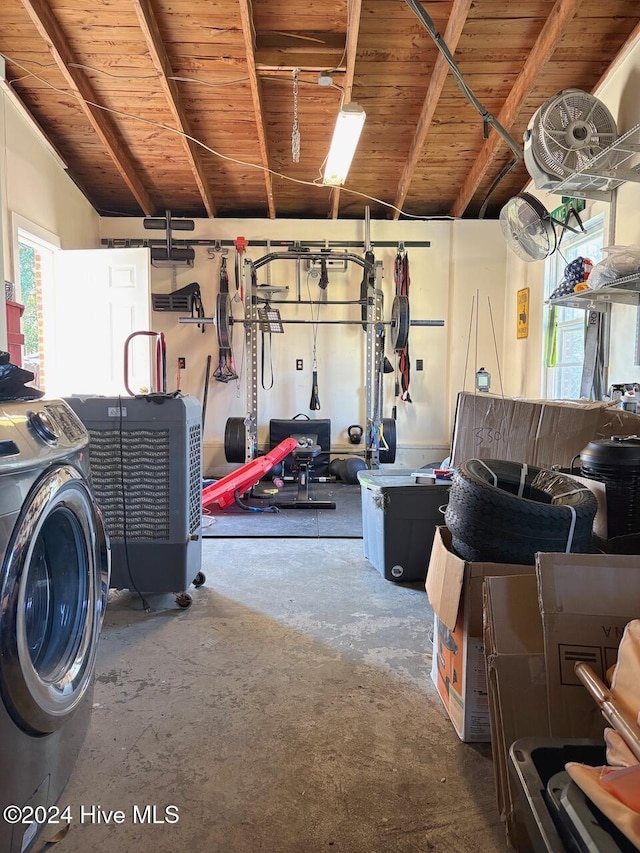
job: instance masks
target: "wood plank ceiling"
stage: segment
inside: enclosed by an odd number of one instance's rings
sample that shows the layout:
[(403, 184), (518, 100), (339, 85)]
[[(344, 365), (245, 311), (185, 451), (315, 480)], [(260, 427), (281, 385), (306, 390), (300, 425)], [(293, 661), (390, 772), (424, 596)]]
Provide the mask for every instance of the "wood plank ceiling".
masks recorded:
[[(475, 217), (497, 175), (514, 158), (511, 149), (493, 129), (485, 139), (482, 120), (464, 96), (423, 23), (404, 0), (315, 0), (302, 6), (290, 0), (52, 0), (4, 0), (0, 6), (0, 52), (5, 56), (7, 80), (68, 166), (69, 174), (101, 214), (136, 215), (170, 211), (177, 216), (362, 218), (366, 204), (375, 218), (397, 218), (401, 215)], [(570, 87), (591, 91), (622, 49), (640, 33), (640, 4), (633, 0), (427, 0), (421, 4), (453, 54), (466, 82), (482, 105), (519, 141), (536, 109), (559, 90)], [(346, 186), (340, 191), (319, 185), (340, 100), (358, 102), (368, 115)], [(495, 217), (506, 200), (522, 189), (529, 177), (521, 162), (500, 182), (490, 197), (486, 215)], [(292, 155), (295, 69), (298, 86), (299, 162)], [(333, 86), (320, 86), (318, 75), (331, 70)]]

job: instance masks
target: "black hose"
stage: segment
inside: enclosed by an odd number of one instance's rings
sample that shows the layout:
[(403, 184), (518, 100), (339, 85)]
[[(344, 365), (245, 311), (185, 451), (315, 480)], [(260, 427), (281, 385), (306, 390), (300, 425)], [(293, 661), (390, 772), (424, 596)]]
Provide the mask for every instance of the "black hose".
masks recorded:
[(450, 51), (441, 35), (437, 30), (433, 21), (418, 0), (406, 0), (407, 4), (423, 24), (427, 30), (449, 66), (460, 89), (469, 102), (479, 113), (484, 123), (491, 125), (507, 144), (519, 161), (524, 158), (522, 147), (499, 122), (496, 117), (483, 106), (466, 83)]
[(277, 513), (280, 511), (278, 507), (274, 505), (266, 507), (259, 507), (248, 505), (242, 501), (238, 489), (234, 493), (235, 502), (237, 506), (246, 511), (257, 512), (266, 512)]

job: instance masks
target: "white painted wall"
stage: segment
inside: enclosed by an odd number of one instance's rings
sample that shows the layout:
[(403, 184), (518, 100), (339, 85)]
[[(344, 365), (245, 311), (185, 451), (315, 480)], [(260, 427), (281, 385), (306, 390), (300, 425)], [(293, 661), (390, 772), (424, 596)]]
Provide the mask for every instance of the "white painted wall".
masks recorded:
[[(472, 298), (479, 290), (480, 304), (477, 352), (482, 365), (475, 363), (475, 326), (468, 365), (467, 389), (472, 387), (474, 370), (484, 365), (496, 375), (493, 336), (483, 304), (491, 296), (498, 347), (502, 346), (503, 293), (505, 248), (495, 222), (417, 222), (372, 221), (371, 241), (431, 241), (431, 248), (410, 248), (411, 306), (413, 318), (444, 319), (445, 328), (412, 328), (410, 342), (412, 366), (411, 389), (413, 404), (398, 402), (398, 464), (414, 467), (447, 455), (455, 396), (462, 384)], [(12, 225), (20, 217), (56, 238), (63, 249), (99, 247), (101, 236), (132, 237), (158, 237), (160, 233), (143, 231), (141, 220), (99, 218), (60, 163), (4, 92), (0, 92), (0, 226), (2, 233), (1, 263), (6, 279), (14, 279)], [(316, 415), (332, 419), (334, 448), (345, 453), (354, 448), (347, 441), (346, 428), (353, 423), (364, 423), (365, 337), (358, 325), (318, 327), (319, 390), (322, 408)], [(284, 336), (273, 336), (274, 388), (259, 395), (260, 439), (265, 442), (269, 418), (307, 413), (311, 386), (312, 327), (289, 326)], [(364, 240), (363, 221), (199, 220), (194, 237), (228, 240), (242, 234), (250, 240)], [(206, 359), (209, 352), (217, 362), (217, 342), (213, 326), (202, 335), (195, 327), (177, 324), (177, 316), (155, 313), (153, 317), (154, 328), (167, 334), (170, 387), (176, 387), (175, 370), (179, 354), (187, 357), (187, 368), (182, 377), (181, 389), (202, 398)], [(207, 466), (224, 463), (223, 436), (227, 417), (245, 415), (244, 385), (211, 383), (205, 446)], [(173, 283), (170, 270), (152, 269), (152, 290), (163, 293), (196, 279), (201, 284), (207, 314), (213, 315), (218, 287), (219, 256), (209, 261), (205, 247), (198, 249), (195, 269), (180, 271)], [(361, 269), (353, 266), (348, 274), (332, 273), (328, 298), (358, 298)], [(394, 247), (376, 250), (376, 258), (383, 261), (386, 314), (389, 318), (394, 290)], [(270, 281), (289, 285), (295, 296), (295, 262), (272, 264)], [(359, 319), (359, 308), (326, 307), (321, 315), (327, 318)], [(385, 377), (385, 417), (392, 413), (395, 374)], [(286, 308), (286, 317), (311, 319), (309, 306)], [(4, 310), (0, 315), (0, 345), (5, 341)], [(304, 358), (304, 371), (295, 372), (295, 358)], [(424, 359), (424, 372), (414, 371), (416, 358)], [(254, 260), (264, 254), (265, 248), (250, 249)], [(310, 279), (311, 294), (318, 296), (317, 279)], [(238, 365), (242, 362), (242, 346), (236, 345)], [(233, 253), (228, 254), (233, 288)], [(302, 296), (306, 296), (306, 275), (302, 275)], [(389, 345), (386, 353), (396, 363)], [(264, 270), (259, 281), (267, 281)]]
[(450, 303), (451, 316), (449, 343), (449, 406), (454, 407), (457, 392), (461, 390), (473, 391), (475, 387), (475, 371), (483, 367), (491, 373), (491, 390), (498, 394), (505, 379), (505, 365), (501, 362), (504, 342), (506, 248), (498, 223), (494, 221), (480, 222), (468, 220), (454, 222), (452, 228), (451, 280)]
[[(507, 257), (505, 336), (504, 361), (508, 366), (506, 386), (507, 394), (534, 397), (540, 396), (542, 388), (542, 368), (544, 268), (544, 262), (524, 263), (508, 250)], [(640, 37), (627, 50), (595, 93), (607, 106), (616, 120), (619, 135), (640, 123)], [(584, 221), (604, 210), (605, 215), (605, 244), (627, 245), (640, 243), (640, 183), (627, 183), (618, 190), (616, 201), (610, 204), (587, 202), (587, 209), (581, 215)], [(634, 366), (636, 308), (617, 304), (612, 307), (609, 382), (640, 381), (640, 367)], [(528, 339), (517, 341), (515, 324), (517, 289), (530, 286), (530, 322)], [(532, 184), (526, 190), (538, 196), (550, 211), (560, 203), (559, 196), (534, 190)]]
[[(4, 91), (0, 89), (0, 221), (2, 229), (2, 249), (0, 256), (5, 279), (13, 281), (14, 275), (12, 236), (12, 214), (17, 214), (58, 237), (62, 248), (97, 248), (99, 244), (99, 216), (31, 126)], [(0, 347), (6, 346), (5, 313), (3, 309), (0, 313)], [(4, 300), (4, 287), (0, 298)]]
[[(431, 248), (409, 248), (411, 287), (411, 314), (414, 319), (444, 319), (445, 328), (411, 328), (410, 339), (412, 404), (398, 402), (398, 464), (414, 467), (446, 456), (451, 432), (451, 413), (463, 376), (464, 361), (459, 348), (466, 347), (471, 297), (479, 288), (482, 300), (491, 295), (499, 351), (502, 347), (504, 303), (505, 247), (496, 222), (413, 222), (371, 221), (371, 242), (431, 241)], [(347, 426), (365, 421), (365, 336), (360, 326), (319, 326), (317, 337), (321, 410), (313, 414), (308, 410), (311, 386), (312, 326), (287, 326), (284, 335), (272, 335), (274, 388), (259, 391), (259, 442), (265, 443), (270, 418), (290, 418), (299, 412), (332, 420), (332, 447), (340, 453), (355, 449), (347, 443)], [(199, 220), (193, 233), (176, 233), (181, 238), (232, 240), (240, 234), (250, 240), (271, 240), (273, 252), (278, 240), (364, 240), (363, 221), (243, 220)], [(207, 354), (211, 354), (216, 367), (218, 351), (216, 333), (210, 325), (203, 335), (195, 326), (178, 324), (178, 315), (153, 312), (153, 327), (167, 336), (169, 388), (176, 388), (177, 357), (185, 356), (188, 364), (180, 380), (182, 390), (202, 398)], [(210, 384), (205, 437), (205, 467), (210, 470), (224, 465), (223, 438), (227, 418), (245, 416), (244, 383)], [(152, 268), (152, 292), (168, 292), (192, 281), (200, 282), (206, 314), (214, 315), (221, 256), (209, 260), (206, 248), (197, 247), (194, 268), (178, 270), (174, 283), (169, 269)], [(351, 264), (348, 273), (330, 273), (328, 299), (358, 299), (362, 269)], [(141, 220), (102, 219), (102, 237), (158, 238), (159, 233), (144, 231)], [(374, 253), (384, 269), (385, 316), (389, 319), (394, 290), (393, 269), (396, 248), (380, 248)], [(271, 264), (271, 284), (288, 285), (291, 299), (296, 299), (295, 261), (281, 261)], [(495, 363), (493, 338), (486, 313), (480, 311), (479, 353), (490, 371)], [(359, 306), (329, 306), (320, 309), (322, 318), (359, 320)], [(394, 400), (394, 374), (386, 375), (384, 416), (390, 416)], [(283, 306), (282, 317), (311, 319), (309, 306)], [(234, 341), (236, 367), (242, 364), (242, 335), (236, 326)], [(264, 247), (249, 247), (248, 254), (255, 261), (267, 252)], [(230, 287), (233, 292), (234, 250), (228, 256)], [(477, 368), (472, 350), (467, 388)], [(312, 298), (318, 298), (317, 279), (309, 279)], [(302, 298), (308, 298), (306, 273), (302, 274)], [(425, 360), (423, 373), (414, 370), (417, 357)], [(295, 371), (295, 359), (304, 358), (304, 371)], [(259, 270), (259, 284), (267, 281), (265, 266)], [(389, 343), (386, 354), (395, 362)]]

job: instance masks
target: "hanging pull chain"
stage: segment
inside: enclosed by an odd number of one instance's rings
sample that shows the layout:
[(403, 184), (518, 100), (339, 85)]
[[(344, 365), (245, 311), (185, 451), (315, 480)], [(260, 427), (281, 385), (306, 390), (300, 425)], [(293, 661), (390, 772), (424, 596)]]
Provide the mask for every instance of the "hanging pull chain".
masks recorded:
[(295, 68), (292, 73), (293, 77), (293, 117), (292, 140), (292, 158), (294, 163), (298, 163), (300, 156), (300, 135), (298, 119), (298, 80), (299, 68)]

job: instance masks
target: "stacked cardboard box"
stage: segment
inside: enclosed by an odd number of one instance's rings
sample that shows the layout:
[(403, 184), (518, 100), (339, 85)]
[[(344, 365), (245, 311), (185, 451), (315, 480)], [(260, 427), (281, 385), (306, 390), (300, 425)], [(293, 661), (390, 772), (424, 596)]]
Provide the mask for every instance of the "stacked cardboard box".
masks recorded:
[(640, 560), (634, 555), (540, 553), (534, 566), (465, 562), (452, 552), (449, 531), (441, 526), (437, 531), (425, 586), (435, 615), (432, 678), (459, 737), (465, 741), (493, 741), (498, 803), (511, 841), (515, 844), (521, 828), (514, 817), (514, 799), (507, 771), (508, 746), (519, 737), (548, 735), (561, 738), (601, 736), (604, 725), (601, 714), (573, 672), (575, 661), (586, 660), (602, 679), (616, 658), (617, 650), (626, 623), (640, 617)]
[[(452, 552), (450, 531), (441, 525), (436, 531), (426, 581), (427, 594), (434, 611), (434, 637), (432, 667), (432, 678), (460, 738), (466, 742), (485, 742), (490, 740), (490, 726), (483, 635), (483, 582), (485, 577), (522, 574), (528, 567), (506, 564), (466, 562)], [(534, 567), (528, 569), (533, 574)]]
[(532, 400), (504, 397), (484, 393), (474, 394), (463, 392), (458, 395), (452, 442), (451, 463), (453, 467), (471, 458), (511, 460), (540, 467), (570, 467), (573, 461), (591, 440), (616, 435), (640, 435), (640, 415), (629, 413), (610, 403), (597, 402)]
[(484, 633), (493, 760), (498, 810), (504, 822), (508, 838), (516, 849), (526, 849), (528, 836), (518, 805), (517, 786), (509, 771), (509, 750), (512, 743), (523, 737), (545, 737), (549, 735), (547, 704), (547, 692), (542, 621), (538, 605), (536, 576), (531, 574), (486, 578), (484, 585)]

